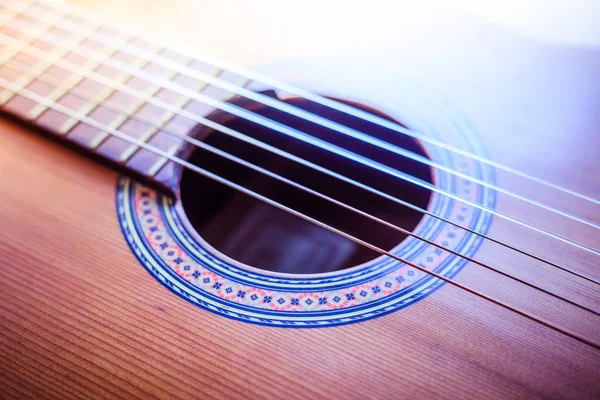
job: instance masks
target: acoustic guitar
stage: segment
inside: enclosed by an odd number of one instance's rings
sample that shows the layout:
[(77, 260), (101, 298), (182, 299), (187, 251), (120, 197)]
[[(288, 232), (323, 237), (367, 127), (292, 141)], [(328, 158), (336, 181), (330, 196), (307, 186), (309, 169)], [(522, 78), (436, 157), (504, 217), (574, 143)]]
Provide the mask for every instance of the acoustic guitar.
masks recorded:
[[(0, 349), (0, 398), (45, 398), (549, 398), (596, 399), (600, 397), (600, 91), (600, 52), (594, 48), (541, 40), (442, 4), (394, 10), (390, 3), (263, 3), (144, 2), (103, 4), (106, 15), (58, 2), (2, 0), (0, 4)], [(187, 48), (184, 43), (216, 52), (231, 62)]]

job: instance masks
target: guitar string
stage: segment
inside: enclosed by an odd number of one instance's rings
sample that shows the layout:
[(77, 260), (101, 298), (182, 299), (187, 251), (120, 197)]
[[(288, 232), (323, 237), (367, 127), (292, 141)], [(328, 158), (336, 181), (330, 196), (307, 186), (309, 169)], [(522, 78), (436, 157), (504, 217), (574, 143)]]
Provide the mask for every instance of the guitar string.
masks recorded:
[[(138, 99), (141, 99), (164, 109), (193, 120), (199, 123), (246, 142), (277, 154), (281, 156), (303, 164), (327, 174), (379, 195), (393, 201), (449, 223), (459, 228), (464, 229), (515, 251), (551, 265), (555, 267), (596, 283), (600, 283), (599, 282), (578, 273), (555, 264), (549, 261), (529, 253), (493, 238), (492, 238), (463, 226), (404, 201), (393, 197), (341, 175), (323, 168), (271, 146), (209, 120), (173, 106), (155, 98), (145, 95), (140, 97), (140, 92), (134, 89), (122, 85), (122, 83), (115, 85), (114, 82), (107, 78), (94, 72), (87, 74), (82, 74), (82, 72), (73, 70), (72, 63), (59, 60), (56, 64), (68, 72), (75, 73), (79, 75), (86, 76), (95, 81), (112, 89), (119, 90), (129, 94)], [(35, 57), (40, 57), (41, 51), (33, 49), (29, 49), (23, 51)], [(99, 103), (93, 103), (96, 107)], [(118, 113), (123, 113), (120, 109)], [(13, 42), (5, 40), (4, 42)]]
[[(451, 224), (461, 229), (471, 232), (484, 238), (537, 260), (599, 285), (600, 281), (547, 260), (527, 252), (463, 226), (443, 217), (436, 215), (427, 210), (418, 207), (339, 174), (307, 161), (236, 131), (214, 122), (168, 104), (153, 97), (141, 96), (139, 91), (120, 84), (115, 85), (114, 81), (94, 72), (83, 74), (73, 69), (74, 64), (60, 60), (55, 63), (68, 72), (88, 77), (93, 80), (112, 89), (119, 90), (129, 94), (136, 98), (158, 106), (211, 128), (225, 134), (272, 152), (280, 156), (302, 164), (373, 193), (390, 200)], [(29, 48), (21, 51), (34, 57), (43, 58), (44, 51)], [(2, 40), (5, 34), (0, 33), (0, 42), (16, 43), (15, 39)], [(100, 104), (94, 102), (94, 107)], [(122, 115), (122, 109), (117, 111)]]
[[(60, 9), (70, 12), (85, 13), (88, 19), (102, 25), (141, 39), (148, 37), (149, 42), (155, 43), (206, 63), (237, 74), (307, 100), (372, 123), (399, 133), (461, 155), (548, 187), (596, 204), (600, 205), (600, 200), (571, 189), (566, 188), (543, 179), (462, 149), (402, 126), (396, 123), (346, 104), (301, 89), (277, 80), (257, 73), (207, 54), (203, 54), (180, 45), (156, 38), (128, 31), (97, 15), (90, 15), (89, 9), (73, 4), (53, 4), (55, 9)], [(26, 4), (35, 5), (36, 1), (29, 0)], [(304, 114), (308, 118), (320, 117), (316, 115), (311, 116)], [(301, 114), (304, 110), (298, 109)], [(23, 0), (17, 1), (23, 4)]]
[(161, 150), (147, 143), (134, 138), (116, 129), (111, 128), (69, 108), (48, 100), (32, 91), (14, 84), (0, 77), (0, 86), (12, 92), (17, 92), (28, 99), (83, 122), (97, 129), (105, 131), (112, 135), (171, 161), (181, 166), (272, 206), (356, 243), (382, 255), (387, 256), (443, 281), (449, 284), (508, 310), (548, 328), (596, 349), (600, 351), (600, 344), (592, 340), (582, 336), (568, 329), (562, 328), (547, 321), (469, 287), (437, 273), (426, 269), (410, 261), (404, 259), (392, 253), (293, 209), (240, 185), (235, 183)]
[[(141, 49), (133, 44), (120, 45), (119, 50), (124, 51), (131, 55), (185, 75), (270, 107), (338, 132), (352, 138), (400, 156), (459, 177), (540, 208), (597, 229), (600, 229), (600, 224), (558, 209), (549, 205), (521, 195), (480, 179), (461, 172), (434, 161), (426, 157), (380, 139), (375, 138), (365, 133), (307, 111), (272, 97), (242, 87), (206, 73), (199, 71), (181, 63), (170, 60), (158, 53)], [(103, 45), (114, 46), (117, 41), (101, 33), (96, 33), (95, 37), (102, 37), (102, 40), (94, 40)], [(66, 21), (61, 27), (77, 25)], [(70, 32), (75, 33), (76, 29), (71, 29)]]
[[(596, 315), (600, 316), (600, 312), (581, 304), (545, 289), (470, 257), (418, 235), (410, 231), (351, 206), (329, 196), (323, 194), (282, 176), (219, 149), (215, 147), (184, 134), (180, 134), (164, 129), (160, 131), (172, 137), (184, 140), (194, 146), (205, 150), (239, 164), (291, 186), (327, 201), (338, 206), (402, 233), (408, 235), (454, 255), (520, 283)], [(89, 92), (89, 97), (84, 97), (78, 94), (72, 94), (88, 102), (94, 95)], [(121, 112), (118, 109), (107, 105), (103, 107), (118, 114)], [(54, 78), (51, 84), (56, 86), (60, 83), (58, 79)], [(9, 64), (4, 64), (9, 68), (13, 69), (17, 72), (21, 71)], [(136, 118), (130, 117), (146, 123), (151, 122), (142, 118)], [(98, 124), (103, 122), (94, 119)], [(42, 82), (48, 83), (45, 78)], [(26, 66), (22, 63), (17, 61), (17, 63)], [(84, 89), (79, 92), (86, 92)], [(70, 71), (76, 74), (76, 71)]]
[[(595, 255), (600, 255), (600, 251), (585, 244), (503, 213), (468, 200), (404, 173), (345, 149), (309, 135), (280, 123), (265, 118), (259, 115), (228, 103), (222, 102), (175, 84), (171, 81), (132, 67), (124, 63), (111, 59), (103, 59), (104, 63), (123, 72), (126, 72), (141, 79), (154, 82), (165, 88), (239, 117), (276, 131), (358, 163), (448, 197), (489, 213), (513, 223), (530, 229), (559, 241), (566, 243)], [(93, 60), (98, 59), (98, 55), (90, 50), (75, 48), (72, 52)], [(11, 27), (14, 23), (21, 26), (28, 25), (13, 20), (8, 23)], [(26, 29), (19, 28), (20, 32), (27, 32)], [(56, 42), (50, 43), (60, 47)], [(47, 36), (56, 37), (55, 35), (49, 34)]]

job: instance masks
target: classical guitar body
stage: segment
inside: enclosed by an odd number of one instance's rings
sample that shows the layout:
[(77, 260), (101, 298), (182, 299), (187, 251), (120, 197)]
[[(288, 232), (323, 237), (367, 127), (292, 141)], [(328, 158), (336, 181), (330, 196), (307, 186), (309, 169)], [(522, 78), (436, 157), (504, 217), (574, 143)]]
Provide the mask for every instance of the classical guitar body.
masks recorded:
[[(313, 59), (280, 62), (292, 52), (281, 44), (317, 43), (317, 33), (285, 33), (282, 40), (266, 40), (277, 24), (266, 22), (248, 37), (267, 44), (264, 58), (256, 55), (261, 45), (246, 50), (221, 38), (207, 48), (242, 64), (268, 63), (252, 71), (224, 64), (148, 39), (123, 39), (84, 10), (48, 3), (19, 0), (1, 2), (0, 140), (0, 398), (556, 398), (600, 398), (600, 156), (599, 51), (530, 39), (467, 15), (434, 16), (438, 30), (416, 29), (412, 40), (401, 40), (405, 28), (382, 28), (388, 17), (372, 22), (372, 35), (360, 40), (341, 22), (339, 30), (357, 43), (356, 50), (337, 37), (320, 44)], [(216, 23), (194, 28), (191, 17), (164, 35), (192, 42), (188, 29), (209, 40)], [(180, 14), (143, 2), (134, 9), (146, 14), (129, 19), (150, 23)], [(102, 27), (92, 46), (77, 40), (75, 24)], [(349, 4), (347, 18), (366, 21), (374, 15)], [(328, 47), (342, 50), (328, 59), (320, 56)], [(62, 28), (71, 50), (60, 52)], [(386, 33), (384, 43), (367, 42)]]

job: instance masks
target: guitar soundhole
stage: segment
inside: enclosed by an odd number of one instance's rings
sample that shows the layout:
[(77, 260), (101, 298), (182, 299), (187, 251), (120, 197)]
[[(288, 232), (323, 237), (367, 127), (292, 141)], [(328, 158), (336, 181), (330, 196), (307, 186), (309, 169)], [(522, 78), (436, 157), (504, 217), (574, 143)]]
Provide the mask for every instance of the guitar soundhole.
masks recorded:
[[(268, 271), (293, 274), (316, 274), (346, 269), (374, 259), (380, 255), (351, 241), (188, 170), (184, 170), (181, 181), (181, 202), (185, 215), (198, 234), (214, 248), (233, 259), (245, 264)], [(406, 235), (324, 200), (201, 149), (197, 149), (188, 157), (192, 163), (237, 183), (300, 212), (385, 249), (391, 249), (400, 243)], [(421, 213), (229, 136), (207, 129), (199, 129), (197, 136), (206, 143), (408, 230), (412, 231), (423, 217)], [(428, 208), (430, 192), (415, 185), (336, 155), (246, 120), (216, 113), (212, 118), (230, 128), (422, 208)], [(259, 114), (411, 175), (426, 182), (432, 182), (432, 173), (427, 166), (380, 149), (326, 128), (282, 112), (253, 103), (237, 104)], [(426, 156), (421, 146), (413, 139), (389, 130), (302, 99), (292, 98), (285, 102), (402, 147), (414, 153)], [(357, 104), (352, 105), (387, 118), (379, 112)]]

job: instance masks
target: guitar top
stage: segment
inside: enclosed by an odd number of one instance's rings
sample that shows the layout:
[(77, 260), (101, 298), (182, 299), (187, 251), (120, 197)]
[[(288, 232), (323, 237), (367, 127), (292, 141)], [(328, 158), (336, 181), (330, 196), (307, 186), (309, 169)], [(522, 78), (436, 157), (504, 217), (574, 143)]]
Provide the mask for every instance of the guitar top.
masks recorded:
[(88, 7), (35, 0), (0, 0), (0, 398), (554, 398), (600, 398), (600, 120), (599, 49), (526, 36), (446, 5), (425, 3), (397, 13), (387, 4), (239, 4), (184, 1), (78, 2)]

